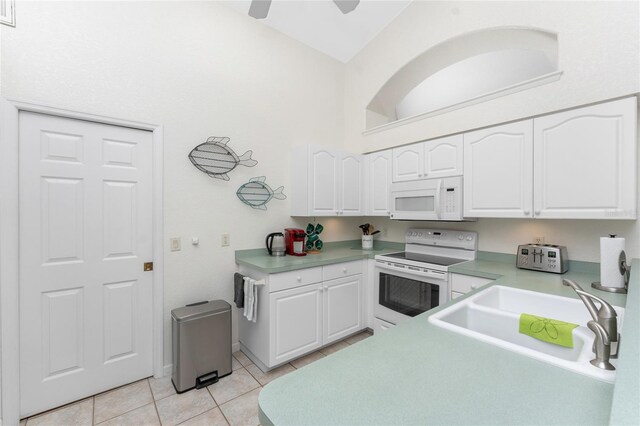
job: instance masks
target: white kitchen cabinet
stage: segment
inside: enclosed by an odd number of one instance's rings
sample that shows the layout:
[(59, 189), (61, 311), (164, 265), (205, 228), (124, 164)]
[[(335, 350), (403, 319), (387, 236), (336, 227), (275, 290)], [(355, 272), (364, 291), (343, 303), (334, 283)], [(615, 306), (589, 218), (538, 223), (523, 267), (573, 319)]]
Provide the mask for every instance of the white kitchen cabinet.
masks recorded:
[(526, 120), (471, 132), (464, 134), (464, 217), (505, 217), (520, 218), (532, 216), (533, 189), (533, 120)]
[(453, 299), (461, 296), (471, 291), (479, 288), (494, 281), (494, 279), (473, 276), (461, 274), (451, 273), (451, 298)]
[(392, 150), (388, 150), (365, 155), (365, 182), (366, 216), (389, 216), (390, 212), (389, 197), (389, 188), (392, 181)]
[(364, 156), (349, 153), (335, 149), (309, 145), (294, 149), (292, 159), (292, 171), (291, 216), (362, 216), (364, 212), (364, 192), (363, 188), (364, 168)]
[(392, 182), (408, 181), (429, 178), (438, 178), (463, 175), (463, 154), (464, 148), (463, 135), (459, 134), (431, 140), (393, 149), (393, 169)]
[(323, 303), (324, 307), (323, 314), (323, 344), (327, 344), (348, 336), (358, 331), (362, 328), (362, 274), (352, 276), (323, 282)]
[(636, 127), (637, 99), (634, 97), (554, 114), (534, 119), (534, 218), (636, 219), (637, 172), (636, 168), (637, 131)]
[(310, 285), (277, 292), (269, 294), (269, 300), (271, 316), (271, 327), (270, 331), (271, 345), (271, 359), (274, 364), (279, 364), (313, 350), (321, 346), (323, 337), (322, 316), (322, 284), (317, 284)]
[(258, 288), (257, 322), (250, 322), (239, 313), (238, 332), (241, 349), (258, 367), (265, 371), (311, 352), (323, 346), (358, 332), (364, 328), (365, 315), (364, 310), (364, 282), (363, 277), (367, 276), (365, 259), (322, 266), (272, 274), (267, 274), (241, 265), (240, 273), (258, 280), (264, 280), (264, 285)]
[(424, 166), (423, 167), (424, 146), (422, 143), (419, 143), (392, 149), (393, 163), (393, 175), (392, 182), (398, 182), (416, 180), (422, 178)]
[(440, 178), (454, 176), (458, 176), (463, 174), (463, 135), (459, 134), (423, 142), (423, 178)]

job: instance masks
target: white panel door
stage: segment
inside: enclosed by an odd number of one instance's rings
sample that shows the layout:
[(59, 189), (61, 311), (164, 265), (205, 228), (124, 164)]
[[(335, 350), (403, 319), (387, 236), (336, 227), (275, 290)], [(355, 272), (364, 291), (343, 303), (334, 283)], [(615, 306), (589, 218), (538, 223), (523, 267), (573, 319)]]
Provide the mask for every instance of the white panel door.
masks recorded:
[(339, 185), (339, 214), (347, 216), (362, 216), (365, 210), (364, 205), (363, 177), (364, 171), (364, 157), (361, 155), (343, 153), (340, 158), (340, 166), (338, 179)]
[(379, 152), (370, 154), (366, 156), (367, 179), (365, 183), (367, 204), (366, 216), (389, 216), (390, 212), (389, 195), (390, 185), (392, 181), (392, 150)]
[(463, 174), (463, 135), (459, 134), (424, 142), (424, 177), (429, 178), (438, 178), (455, 176), (459, 176)]
[(314, 284), (269, 294), (270, 313), (270, 365), (276, 365), (304, 354), (322, 345), (322, 284)]
[(323, 328), (323, 344), (327, 344), (340, 339), (356, 332), (362, 328), (362, 311), (361, 300), (362, 274), (352, 276), (323, 282), (324, 299)]
[(310, 214), (319, 216), (334, 215), (338, 213), (338, 179), (340, 163), (340, 155), (338, 152), (321, 148), (312, 147), (310, 150), (310, 157), (309, 161), (310, 171)]
[(21, 417), (33, 414), (152, 375), (152, 272), (143, 272), (143, 263), (152, 260), (152, 136), (150, 132), (31, 113), (20, 113), (20, 373)]
[(533, 120), (526, 120), (464, 134), (464, 217), (511, 217), (515, 218), (532, 217), (533, 179)]
[(407, 181), (421, 179), (423, 176), (423, 147), (424, 149), (423, 143), (415, 144), (398, 148), (394, 148), (392, 152), (393, 158), (393, 182)]
[(632, 219), (636, 219), (636, 203), (637, 161), (636, 152), (637, 140), (636, 119), (637, 99), (633, 97), (616, 101), (545, 116), (534, 120), (534, 212), (536, 218)]

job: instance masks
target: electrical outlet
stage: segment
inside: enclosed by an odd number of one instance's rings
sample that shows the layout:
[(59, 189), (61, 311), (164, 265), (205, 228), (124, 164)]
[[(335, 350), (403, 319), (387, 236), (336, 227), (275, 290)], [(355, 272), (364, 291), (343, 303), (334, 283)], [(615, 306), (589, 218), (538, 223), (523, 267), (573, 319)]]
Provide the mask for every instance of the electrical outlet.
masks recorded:
[(538, 244), (540, 245), (545, 243), (545, 237), (543, 236), (535, 236), (533, 240), (534, 244)]
[(224, 247), (229, 246), (230, 244), (230, 235), (228, 234), (221, 234), (221, 246)]
[(170, 250), (173, 251), (181, 251), (181, 239), (180, 237), (170, 238)]

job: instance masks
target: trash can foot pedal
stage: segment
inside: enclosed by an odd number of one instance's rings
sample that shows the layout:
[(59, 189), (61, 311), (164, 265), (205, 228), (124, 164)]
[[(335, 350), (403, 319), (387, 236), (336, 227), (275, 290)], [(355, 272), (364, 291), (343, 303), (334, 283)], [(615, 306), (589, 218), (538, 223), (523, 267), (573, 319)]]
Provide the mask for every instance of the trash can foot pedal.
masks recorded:
[(219, 378), (218, 376), (218, 372), (217, 370), (216, 371), (201, 376), (196, 379), (196, 388), (199, 389), (210, 385), (214, 383), (218, 382)]

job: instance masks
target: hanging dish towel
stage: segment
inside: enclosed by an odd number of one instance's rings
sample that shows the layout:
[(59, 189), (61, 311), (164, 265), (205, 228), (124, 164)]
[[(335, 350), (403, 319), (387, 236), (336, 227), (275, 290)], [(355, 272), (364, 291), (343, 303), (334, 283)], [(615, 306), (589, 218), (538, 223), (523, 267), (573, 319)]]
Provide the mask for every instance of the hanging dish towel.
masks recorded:
[(247, 318), (248, 321), (256, 322), (257, 314), (257, 304), (258, 298), (256, 282), (255, 280), (249, 277), (244, 277), (244, 309), (243, 316)]
[(237, 308), (244, 308), (244, 279), (243, 275), (239, 273), (234, 273), (234, 302)]
[(519, 332), (542, 341), (558, 345), (569, 348), (573, 348), (573, 337), (572, 332), (578, 325), (548, 318), (540, 317), (524, 313), (520, 315), (519, 328)]

